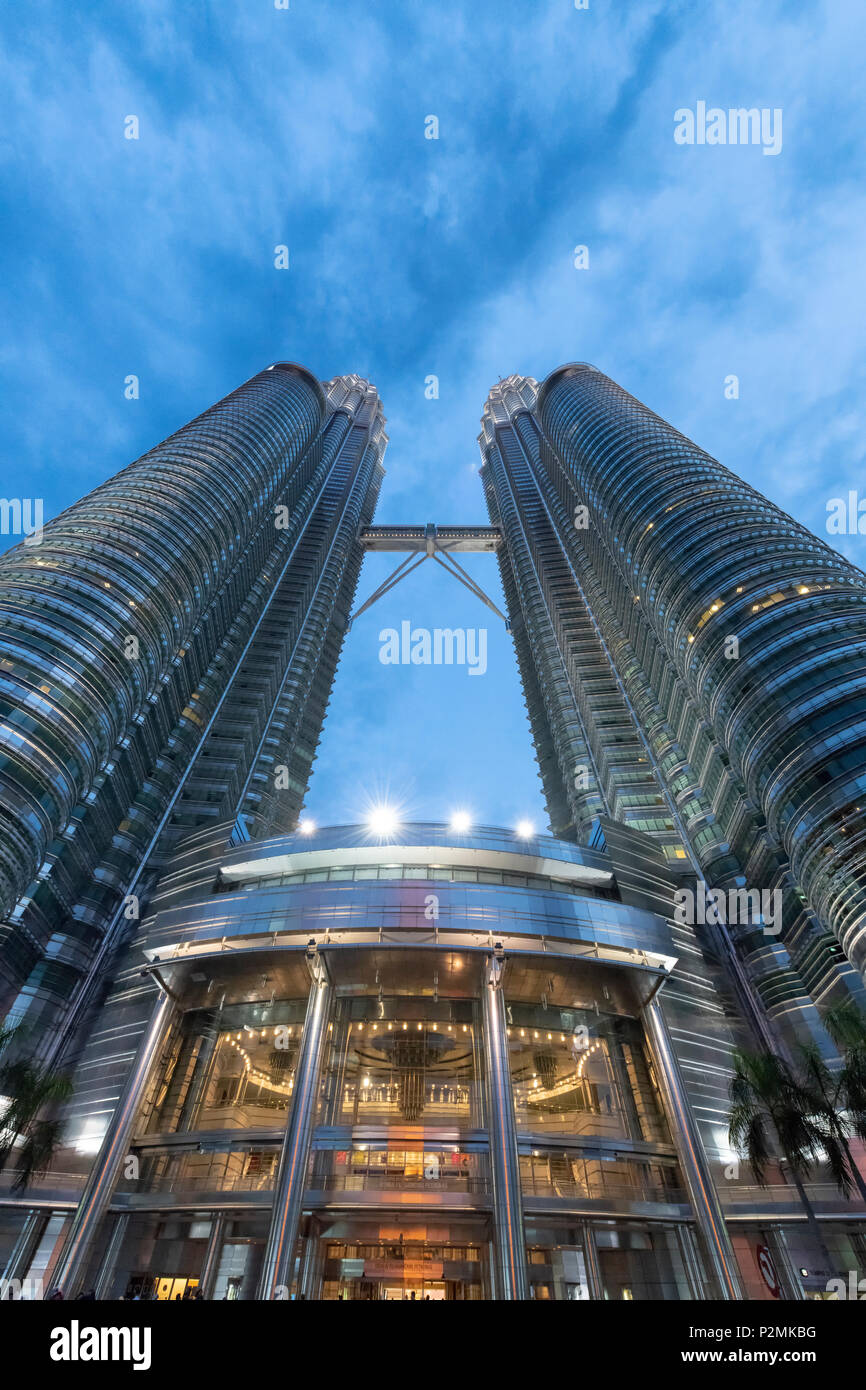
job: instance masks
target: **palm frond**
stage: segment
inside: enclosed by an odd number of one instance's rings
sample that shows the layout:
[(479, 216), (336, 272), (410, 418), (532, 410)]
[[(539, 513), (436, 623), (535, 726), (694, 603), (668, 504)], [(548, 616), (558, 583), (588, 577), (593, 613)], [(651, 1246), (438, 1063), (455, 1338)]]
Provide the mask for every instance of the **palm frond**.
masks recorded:
[(31, 1126), (20, 1152), (13, 1190), (20, 1191), (29, 1186), (33, 1174), (48, 1167), (61, 1140), (63, 1127), (62, 1122), (57, 1120), (40, 1120)]

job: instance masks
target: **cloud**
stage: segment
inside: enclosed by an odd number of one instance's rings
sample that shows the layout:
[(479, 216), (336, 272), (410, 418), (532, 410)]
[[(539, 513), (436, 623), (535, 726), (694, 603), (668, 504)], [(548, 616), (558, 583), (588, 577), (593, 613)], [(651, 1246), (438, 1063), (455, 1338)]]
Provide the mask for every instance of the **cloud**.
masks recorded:
[[(823, 529), (826, 498), (866, 484), (862, 457), (864, 212), (859, 63), (866, 17), (856, 4), (651, 3), (626, 7), (484, 0), (404, 7), (294, 0), (288, 12), (240, 2), (180, 7), (171, 0), (69, 8), (41, 0), (5, 14), (0, 80), (6, 99), (0, 151), (9, 210), (4, 229), (3, 349), (7, 491), (42, 490), (50, 516), (278, 356), (301, 360), (323, 377), (354, 370), (377, 382), (392, 435), (379, 520), (483, 520), (475, 435), (488, 386), (512, 370), (542, 377), (563, 360), (589, 359), (815, 530)], [(542, 816), (510, 641), (497, 635), (485, 680), (406, 685), (385, 678), (364, 628), (347, 643), (312, 790), (318, 820), (339, 820), (354, 791), (388, 757), (398, 784), (444, 815), (463, 778), (484, 789), (483, 819)], [(674, 110), (697, 102), (784, 108), (783, 152), (771, 160), (752, 148), (677, 147), (673, 140)], [(434, 623), (440, 611), (477, 625), (487, 617), (428, 568), (395, 596), (392, 616)], [(123, 118), (134, 112), (142, 125), (138, 142), (123, 139)], [(496, 591), (493, 563), (478, 557), (478, 580)], [(274, 246), (290, 246), (291, 270), (274, 270)], [(122, 397), (127, 373), (141, 377), (140, 401)], [(590, 270), (573, 268), (576, 244), (590, 247)], [(740, 377), (739, 400), (724, 399), (724, 377)], [(425, 377), (439, 376), (439, 400), (424, 399)], [(424, 140), (427, 115), (438, 116), (440, 139)], [(378, 561), (366, 564), (360, 592), (372, 589)], [(862, 564), (860, 537), (840, 544)]]

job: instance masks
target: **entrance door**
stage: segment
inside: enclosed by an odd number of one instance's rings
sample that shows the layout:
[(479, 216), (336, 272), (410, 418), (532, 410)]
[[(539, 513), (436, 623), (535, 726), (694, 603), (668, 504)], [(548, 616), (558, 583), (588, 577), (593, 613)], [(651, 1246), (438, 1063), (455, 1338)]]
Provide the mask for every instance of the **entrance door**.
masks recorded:
[(402, 1243), (366, 1242), (351, 1243), (328, 1241), (325, 1250), (324, 1276), (321, 1296), (324, 1300), (375, 1301), (432, 1301), (481, 1299), (483, 1295), (483, 1250), (481, 1246), (423, 1242)]
[[(383, 1280), (379, 1286), (379, 1298), (389, 1301), (444, 1301), (449, 1298), (449, 1291), (444, 1281), (438, 1282), (415, 1282), (408, 1284), (389, 1283)], [(450, 1294), (454, 1299), (464, 1297), (463, 1287), (460, 1281), (455, 1281), (455, 1287)]]
[(181, 1276), (156, 1276), (156, 1292), (155, 1296), (157, 1301), (172, 1301), (189, 1297), (199, 1284), (199, 1280), (195, 1278), (189, 1278)]

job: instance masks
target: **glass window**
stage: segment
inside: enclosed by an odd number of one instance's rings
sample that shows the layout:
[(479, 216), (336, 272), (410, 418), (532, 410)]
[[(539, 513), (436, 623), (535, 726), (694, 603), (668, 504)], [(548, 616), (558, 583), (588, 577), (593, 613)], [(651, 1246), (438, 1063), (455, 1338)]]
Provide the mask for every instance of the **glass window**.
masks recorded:
[(374, 1124), (481, 1125), (481, 1079), (477, 1072), (478, 1033), (471, 1001), (432, 1000), (428, 998), (398, 997), (379, 1000), (355, 997), (338, 1001), (326, 1059), (320, 1114), (320, 1124)]
[(627, 1138), (652, 1142), (664, 1138), (664, 1130), (644, 1057), (640, 1027), (635, 1020), (581, 1010), (536, 1009), (516, 1002), (509, 1004), (508, 1046), (518, 1128), (536, 1133)]
[(294, 1074), (306, 1010), (306, 999), (232, 1005), (223, 1009), (195, 1010), (186, 1013), (170, 1038), (166, 1059), (157, 1075), (146, 1105), (146, 1131), (152, 1133), (284, 1125), (291, 1098)]

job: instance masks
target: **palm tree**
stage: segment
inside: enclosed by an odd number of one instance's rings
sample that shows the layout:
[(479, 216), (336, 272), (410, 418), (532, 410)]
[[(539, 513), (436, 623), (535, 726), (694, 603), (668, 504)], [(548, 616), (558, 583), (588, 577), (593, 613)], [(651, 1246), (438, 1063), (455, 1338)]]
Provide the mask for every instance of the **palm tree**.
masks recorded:
[(851, 1000), (828, 1012), (824, 1019), (825, 1026), (843, 1059), (843, 1067), (840, 1079), (841, 1087), (854, 1129), (859, 1137), (866, 1138), (866, 1017)]
[(855, 1137), (866, 1143), (866, 1018), (853, 1001), (849, 1000), (827, 1012), (824, 1018), (824, 1024), (842, 1060), (841, 1070), (831, 1071), (820, 1058), (821, 1066), (816, 1069), (815, 1076), (827, 1109), (826, 1120), (843, 1152), (848, 1176), (866, 1202), (866, 1182), (850, 1150), (850, 1138)]
[(810, 1230), (826, 1264), (826, 1273), (833, 1274), (834, 1267), (804, 1184), (826, 1143), (825, 1126), (815, 1117), (812, 1098), (787, 1061), (773, 1053), (736, 1051), (734, 1055), (734, 1074), (730, 1085), (731, 1107), (729, 1122), (729, 1136), (732, 1147), (750, 1166), (760, 1187), (767, 1187), (766, 1169), (777, 1150), (787, 1159), (792, 1179), (805, 1211)]
[[(800, 1046), (798, 1053), (805, 1101), (822, 1135), (821, 1146), (834, 1181), (842, 1194), (848, 1197), (857, 1189), (862, 1199), (866, 1202), (866, 1183), (852, 1155), (849, 1139), (858, 1132), (858, 1116), (848, 1105), (847, 1065), (843, 1057), (842, 1071), (832, 1072), (814, 1043)], [(860, 1113), (860, 1122), (866, 1121), (866, 1113)]]
[(18, 1161), (13, 1190), (20, 1191), (28, 1186), (34, 1173), (49, 1165), (62, 1139), (63, 1123), (42, 1113), (69, 1098), (73, 1089), (69, 1075), (56, 1072), (20, 1057), (4, 1058), (14, 1040), (20, 1042), (24, 1035), (20, 1026), (0, 1029), (0, 1091), (6, 1103), (0, 1118), (0, 1171), (6, 1165), (18, 1147)]

